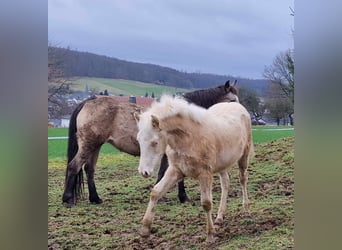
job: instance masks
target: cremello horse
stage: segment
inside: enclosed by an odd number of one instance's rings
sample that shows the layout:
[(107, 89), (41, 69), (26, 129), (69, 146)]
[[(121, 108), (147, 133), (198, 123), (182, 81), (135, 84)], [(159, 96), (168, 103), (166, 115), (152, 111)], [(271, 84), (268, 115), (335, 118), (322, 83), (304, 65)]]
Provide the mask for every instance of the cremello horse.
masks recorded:
[(219, 173), (222, 191), (220, 204), (215, 224), (222, 224), (225, 211), (229, 185), (229, 178), (228, 171), (229, 167), (237, 163), (239, 170), (239, 176), (243, 197), (243, 210), (248, 213), (248, 205), (247, 182), (248, 178), (247, 171), (248, 163), (253, 154), (253, 147), (250, 115), (242, 105), (236, 102), (215, 104), (207, 110), (178, 98), (173, 98), (169, 96), (162, 96), (160, 102), (154, 102), (150, 108), (141, 114), (135, 112), (135, 118), (137, 122), (139, 131), (137, 137), (141, 151), (139, 166), (139, 172), (145, 177), (151, 176), (154, 170), (159, 167), (164, 153), (166, 152), (170, 165), (161, 181), (155, 185), (151, 192), (148, 206), (142, 222), (143, 226), (140, 231), (141, 236), (149, 237), (154, 216), (154, 208), (158, 200), (180, 180), (187, 176), (199, 180), (201, 195), (201, 204), (207, 214), (207, 232), (209, 241), (213, 241), (214, 229), (212, 218), (212, 185), (214, 173)]

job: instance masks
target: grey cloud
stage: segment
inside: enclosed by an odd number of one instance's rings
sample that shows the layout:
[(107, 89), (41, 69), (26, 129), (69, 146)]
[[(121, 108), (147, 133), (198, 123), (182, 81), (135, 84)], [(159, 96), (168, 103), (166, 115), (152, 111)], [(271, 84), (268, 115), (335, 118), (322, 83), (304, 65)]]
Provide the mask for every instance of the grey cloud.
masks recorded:
[[(70, 47), (85, 51), (102, 54), (132, 61), (147, 62), (189, 70), (222, 74), (230, 74), (251, 77), (261, 77), (264, 65), (270, 64), (276, 53), (293, 47), (291, 32), (293, 25), (293, 19), (290, 15), (289, 6), (293, 7), (293, 1), (197, 1), (193, 0), (183, 1), (179, 0), (161, 1), (143, 0), (117, 1), (80, 1), (56, 0), (49, 2), (49, 38)], [(238, 59), (239, 63), (233, 62), (230, 58)]]

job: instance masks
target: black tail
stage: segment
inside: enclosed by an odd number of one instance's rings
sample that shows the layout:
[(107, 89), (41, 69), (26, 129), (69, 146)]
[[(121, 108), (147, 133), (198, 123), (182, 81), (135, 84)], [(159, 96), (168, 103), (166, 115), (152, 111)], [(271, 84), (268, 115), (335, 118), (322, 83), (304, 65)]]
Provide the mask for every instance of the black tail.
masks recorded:
[[(67, 163), (69, 164), (75, 156), (76, 155), (78, 150), (77, 135), (76, 136), (77, 130), (77, 122), (76, 124), (77, 117), (79, 113), (82, 109), (85, 103), (90, 100), (96, 99), (96, 96), (93, 96), (89, 98), (80, 103), (75, 109), (72, 114), (70, 118), (69, 127), (68, 143), (67, 156)], [(73, 193), (76, 200), (82, 197), (83, 193), (84, 185), (83, 170), (82, 167), (76, 177), (75, 182)], [(68, 166), (66, 170), (65, 183), (67, 183), (68, 170)]]

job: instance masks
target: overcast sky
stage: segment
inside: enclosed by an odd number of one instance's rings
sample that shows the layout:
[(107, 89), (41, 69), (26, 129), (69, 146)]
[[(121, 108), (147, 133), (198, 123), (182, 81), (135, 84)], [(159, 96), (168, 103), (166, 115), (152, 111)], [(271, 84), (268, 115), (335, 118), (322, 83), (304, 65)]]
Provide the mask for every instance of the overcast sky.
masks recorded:
[(145, 62), (169, 67), (190, 72), (210, 73), (253, 78), (261, 78), (265, 66), (270, 65), (276, 54), (289, 48), (293, 49), (293, 40), (294, 18), (291, 14), (290, 7), (294, 9), (294, 0), (145, 0), (48, 0), (48, 34), (50, 43), (64, 47), (68, 46), (74, 49), (136, 62)]

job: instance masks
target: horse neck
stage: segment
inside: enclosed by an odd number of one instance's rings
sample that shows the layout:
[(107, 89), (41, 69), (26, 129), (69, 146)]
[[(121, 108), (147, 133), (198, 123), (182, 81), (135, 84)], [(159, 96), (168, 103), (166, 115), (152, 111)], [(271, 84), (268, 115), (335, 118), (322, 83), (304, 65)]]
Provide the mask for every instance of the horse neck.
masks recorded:
[[(206, 126), (209, 121), (205, 121), (205, 124), (199, 123), (194, 121), (188, 117), (186, 119), (183, 117), (173, 117), (163, 121), (165, 123), (166, 121), (167, 125), (163, 124), (164, 128), (164, 133), (167, 143), (173, 151), (177, 152), (177, 154), (181, 155), (203, 162), (211, 162), (212, 160), (210, 156), (215, 156), (215, 145), (211, 144), (210, 137), (211, 132), (210, 126)], [(204, 160), (202, 156), (204, 154), (208, 155)]]
[(196, 138), (195, 134), (188, 135), (187, 137), (183, 137), (175, 134), (169, 134), (167, 137), (167, 143), (172, 153), (176, 157), (172, 157), (177, 161), (184, 162), (184, 161), (188, 162), (192, 166), (188, 166), (186, 168), (196, 166), (196, 168), (202, 166), (214, 166), (216, 161), (215, 146), (202, 138), (199, 140), (198, 135)]
[(207, 90), (208, 91), (200, 91), (188, 93), (185, 94), (184, 97), (188, 102), (193, 103), (197, 105), (205, 108), (209, 108), (211, 106), (215, 104), (219, 101), (222, 96), (223, 95), (218, 95), (215, 91), (211, 91)]

